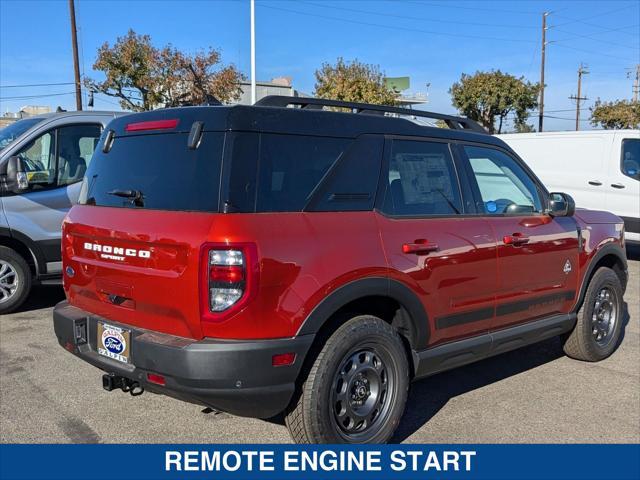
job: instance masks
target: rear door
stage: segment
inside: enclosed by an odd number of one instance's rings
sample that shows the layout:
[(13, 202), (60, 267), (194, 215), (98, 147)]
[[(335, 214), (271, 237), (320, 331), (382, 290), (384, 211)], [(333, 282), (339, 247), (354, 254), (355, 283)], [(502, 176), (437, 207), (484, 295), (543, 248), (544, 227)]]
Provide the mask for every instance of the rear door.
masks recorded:
[(465, 145), (462, 149), (466, 157), (475, 182), (473, 186), (476, 193), (478, 208), (489, 223), (497, 240), (498, 273), (496, 295), (496, 316), (491, 330), (499, 329), (515, 324), (569, 310), (576, 295), (578, 276), (578, 242), (579, 236), (575, 219), (568, 217), (554, 218), (545, 213), (546, 206), (545, 193), (533, 175), (528, 172), (516, 158), (503, 150), (487, 146)]
[(42, 273), (54, 274), (61, 272), (60, 243), (60, 231), (63, 218), (71, 207), (77, 201), (80, 189), (80, 183), (91, 160), (93, 152), (101, 134), (102, 127), (101, 123), (83, 123), (52, 128), (36, 136), (13, 154), (21, 158), (25, 167), (29, 184), (29, 189), (17, 195), (8, 195), (3, 198), (3, 205), (10, 229), (27, 237), (37, 245), (44, 261), (46, 270)]
[(394, 278), (410, 286), (421, 300), (429, 317), (431, 345), (488, 331), (493, 319), (497, 272), (495, 238), (486, 219), (467, 215), (474, 212), (474, 204), (465, 200), (469, 197), (468, 182), (463, 172), (456, 168), (450, 145), (446, 142), (401, 138), (388, 138), (385, 147), (385, 160), (381, 178), (381, 190), (378, 195), (378, 221), (386, 256)]
[(608, 167), (608, 177), (606, 183), (607, 194), (606, 199), (606, 209), (623, 218), (625, 222), (626, 237), (631, 240), (640, 241), (640, 133), (621, 132), (616, 134), (611, 154), (607, 157)]

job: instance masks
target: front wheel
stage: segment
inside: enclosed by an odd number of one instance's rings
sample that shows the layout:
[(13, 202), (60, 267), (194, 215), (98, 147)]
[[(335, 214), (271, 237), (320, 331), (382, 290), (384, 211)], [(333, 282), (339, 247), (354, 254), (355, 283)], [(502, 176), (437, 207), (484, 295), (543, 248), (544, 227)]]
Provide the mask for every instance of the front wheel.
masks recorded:
[(314, 362), (298, 396), (294, 401), (286, 417), (286, 424), (294, 440), (299, 443), (384, 443), (392, 436), (400, 421), (406, 403), (409, 381), (409, 370), (406, 353), (401, 339), (395, 329), (381, 319), (371, 316), (357, 316), (345, 323), (329, 338)]
[(32, 282), (31, 273), (30, 269), (23, 257), (8, 247), (0, 246), (0, 314), (6, 314), (11, 312), (18, 308), (26, 299), (30, 291)]
[(602, 266), (595, 273), (590, 281), (581, 307), (577, 314), (577, 321), (573, 331), (568, 336), (564, 344), (564, 351), (570, 357), (580, 360), (593, 362), (605, 359), (615, 351), (620, 340), (622, 330), (623, 312), (623, 290), (620, 280), (613, 270)]

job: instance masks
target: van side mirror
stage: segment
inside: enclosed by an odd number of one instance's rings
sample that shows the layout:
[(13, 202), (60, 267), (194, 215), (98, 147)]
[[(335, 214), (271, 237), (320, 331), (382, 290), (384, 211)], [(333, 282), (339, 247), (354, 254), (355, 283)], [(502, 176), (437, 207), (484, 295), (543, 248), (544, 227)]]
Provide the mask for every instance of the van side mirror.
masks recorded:
[(550, 193), (549, 200), (549, 207), (548, 211), (549, 215), (556, 217), (569, 216), (573, 216), (575, 212), (575, 203), (572, 197), (566, 193), (558, 192)]
[(22, 159), (16, 155), (9, 158), (7, 165), (6, 181), (8, 190), (9, 190), (16, 194), (21, 193), (29, 189), (29, 183)]

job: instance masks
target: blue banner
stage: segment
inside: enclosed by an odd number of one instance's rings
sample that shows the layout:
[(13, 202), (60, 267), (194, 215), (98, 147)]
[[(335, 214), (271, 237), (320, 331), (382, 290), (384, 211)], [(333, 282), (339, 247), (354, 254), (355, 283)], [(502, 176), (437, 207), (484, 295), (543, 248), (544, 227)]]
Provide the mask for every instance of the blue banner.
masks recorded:
[(640, 445), (447, 445), (385, 445), (381, 446), (285, 445), (0, 445), (0, 479), (120, 480), (131, 479), (259, 479), (263, 480), (312, 479), (324, 480), (431, 479), (521, 479), (638, 480), (640, 476)]

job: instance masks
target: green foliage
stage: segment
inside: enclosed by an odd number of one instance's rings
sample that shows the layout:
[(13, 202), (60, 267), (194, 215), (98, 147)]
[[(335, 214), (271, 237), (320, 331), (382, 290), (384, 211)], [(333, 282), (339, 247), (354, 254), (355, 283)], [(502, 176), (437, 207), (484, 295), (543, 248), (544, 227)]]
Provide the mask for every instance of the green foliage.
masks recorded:
[(599, 98), (591, 109), (591, 124), (606, 129), (625, 129), (640, 128), (640, 102), (633, 102), (624, 100), (620, 100), (611, 102), (602, 102)]
[(510, 113), (516, 114), (515, 127), (524, 129), (529, 115), (529, 111), (537, 107), (540, 87), (537, 83), (533, 84), (524, 80), (524, 77), (517, 78), (498, 70), (489, 72), (477, 72), (473, 75), (462, 74), (460, 81), (453, 84), (449, 92), (452, 97), (452, 103), (462, 114), (480, 123), (491, 133), (496, 133), (495, 123), (497, 118), (498, 122), (497, 133), (501, 133), (503, 122)]
[(89, 89), (119, 98), (122, 108), (137, 111), (151, 110), (160, 107), (171, 107), (190, 104), (201, 104), (213, 97), (222, 102), (227, 102), (239, 98), (241, 92), (240, 85), (243, 76), (233, 65), (221, 66), (221, 53), (213, 48), (191, 55), (179, 51), (170, 44), (160, 49), (153, 46), (149, 35), (139, 35), (130, 29), (126, 36), (118, 37), (113, 47), (107, 41), (99, 48), (93, 69), (104, 73), (105, 79), (102, 83), (86, 77), (85, 84)]
[(383, 74), (378, 66), (361, 63), (357, 59), (346, 63), (341, 56), (334, 65), (325, 62), (315, 73), (316, 81), (314, 96), (321, 98), (344, 101), (386, 105), (397, 105), (396, 94), (385, 85)]

